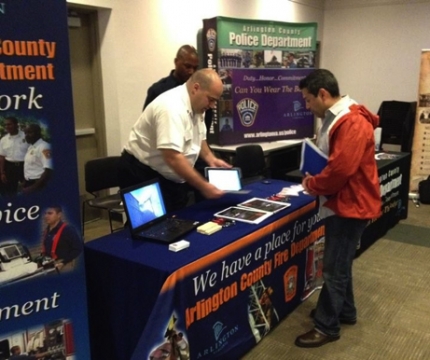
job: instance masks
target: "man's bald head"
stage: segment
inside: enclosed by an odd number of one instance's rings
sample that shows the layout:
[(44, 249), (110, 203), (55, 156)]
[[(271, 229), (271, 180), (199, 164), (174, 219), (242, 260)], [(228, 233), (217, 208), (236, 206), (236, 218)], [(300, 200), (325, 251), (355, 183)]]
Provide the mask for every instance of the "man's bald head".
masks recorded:
[(217, 102), (221, 96), (223, 91), (223, 84), (218, 74), (215, 70), (208, 68), (202, 69), (195, 72), (187, 82), (187, 87), (190, 97), (191, 104), (194, 112), (202, 113), (211, 108), (215, 107)]

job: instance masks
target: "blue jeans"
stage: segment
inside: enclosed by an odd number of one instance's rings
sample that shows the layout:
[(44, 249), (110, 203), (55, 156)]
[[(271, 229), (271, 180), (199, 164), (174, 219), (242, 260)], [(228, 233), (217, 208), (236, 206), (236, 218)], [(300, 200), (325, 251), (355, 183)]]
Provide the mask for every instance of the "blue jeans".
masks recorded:
[(324, 283), (318, 299), (316, 310), (314, 318), (315, 328), (327, 335), (334, 336), (338, 336), (340, 331), (339, 318), (349, 319), (351, 320), (356, 319), (357, 313), (354, 301), (352, 277), (352, 265), (358, 242), (369, 220), (347, 218), (343, 218), (335, 215), (325, 218), (325, 239), (323, 263), (323, 275)]

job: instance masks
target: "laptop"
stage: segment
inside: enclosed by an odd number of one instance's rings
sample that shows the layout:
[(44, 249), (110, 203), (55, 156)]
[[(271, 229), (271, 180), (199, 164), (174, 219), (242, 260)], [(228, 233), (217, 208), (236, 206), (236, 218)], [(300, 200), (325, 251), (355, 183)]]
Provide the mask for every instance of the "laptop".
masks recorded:
[(236, 167), (230, 168), (221, 168), (205, 167), (205, 176), (208, 181), (219, 189), (229, 193), (242, 194), (247, 194), (252, 190), (246, 190), (242, 188), (241, 176), (241, 172), (240, 168)]
[(119, 190), (123, 202), (132, 238), (140, 240), (148, 240), (169, 243), (173, 242), (181, 238), (185, 234), (193, 230), (199, 225), (199, 221), (181, 219), (174, 217), (167, 217), (166, 211), (158, 179), (155, 179), (130, 187)]

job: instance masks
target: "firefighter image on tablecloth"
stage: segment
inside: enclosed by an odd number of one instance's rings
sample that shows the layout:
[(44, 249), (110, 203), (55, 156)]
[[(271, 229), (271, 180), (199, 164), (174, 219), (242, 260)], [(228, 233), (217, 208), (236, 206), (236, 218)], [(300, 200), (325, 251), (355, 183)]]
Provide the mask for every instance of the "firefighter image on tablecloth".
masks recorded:
[(315, 243), (307, 248), (307, 258), (305, 276), (305, 285), (303, 293), (301, 297), (303, 301), (310, 296), (314, 291), (322, 286), (323, 280), (322, 272), (324, 248), (325, 237), (321, 237), (323, 238), (318, 239)]
[(166, 338), (166, 341), (151, 352), (149, 359), (152, 360), (190, 360), (189, 350), (189, 346), (187, 340), (182, 332), (178, 332), (175, 326), (177, 319), (173, 314), (167, 327), (164, 337)]
[(261, 340), (279, 320), (279, 317), (276, 310), (273, 305), (271, 297), (274, 292), (273, 287), (266, 287), (261, 279), (251, 287), (250, 291), (248, 308), (250, 325), (257, 342)]

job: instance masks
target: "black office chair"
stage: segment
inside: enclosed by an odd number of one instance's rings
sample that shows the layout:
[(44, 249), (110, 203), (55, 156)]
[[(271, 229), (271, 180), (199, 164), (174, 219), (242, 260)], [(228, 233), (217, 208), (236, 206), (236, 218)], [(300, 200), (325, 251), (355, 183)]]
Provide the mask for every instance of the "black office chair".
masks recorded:
[(267, 177), (267, 169), (264, 155), (263, 150), (261, 146), (257, 144), (251, 144), (247, 145), (243, 145), (236, 148), (236, 153), (234, 161), (234, 166), (241, 168), (242, 176), (242, 183), (245, 185), (256, 181), (261, 180)]
[(116, 193), (111, 195), (102, 195), (101, 191), (119, 187), (117, 174), (118, 170), (118, 162), (121, 156), (109, 156), (90, 160), (85, 165), (85, 188), (87, 192), (91, 194), (94, 197), (86, 200), (82, 203), (82, 233), (84, 236), (85, 216), (85, 210), (86, 206), (96, 208), (107, 211), (111, 234), (115, 231), (123, 228), (123, 226), (114, 228), (112, 222), (112, 214), (115, 213), (122, 214), (124, 210), (121, 199), (120, 194)]
[(393, 101), (383, 101), (380, 106), (378, 113), (380, 117), (380, 123), (379, 125), (382, 129), (381, 140), (382, 150), (385, 144), (400, 145), (400, 151), (405, 152), (411, 152), (414, 132), (414, 128), (417, 102)]

